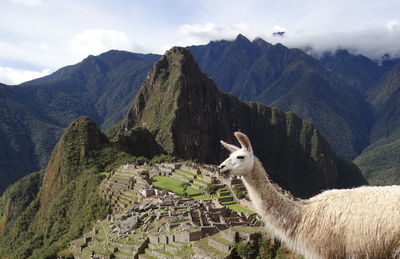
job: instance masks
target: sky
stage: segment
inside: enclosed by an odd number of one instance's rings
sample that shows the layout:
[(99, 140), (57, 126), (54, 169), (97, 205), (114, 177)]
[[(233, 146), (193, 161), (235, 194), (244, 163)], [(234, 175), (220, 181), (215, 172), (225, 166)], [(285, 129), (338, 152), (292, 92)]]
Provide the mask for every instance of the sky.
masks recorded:
[[(12, 85), (47, 75), (62, 67), (77, 63), (89, 55), (97, 55), (112, 49), (124, 50), (133, 52), (162, 54), (173, 46), (184, 46), (206, 44), (212, 40), (233, 40), (239, 33), (251, 40), (259, 37), (273, 44), (281, 43), (288, 47), (302, 48), (317, 54), (342, 48), (348, 49), (355, 54), (361, 54), (377, 60), (387, 53), (393, 57), (400, 56), (400, 0), (394, 0), (265, 0), (104, 0), (0, 0), (0, 83)], [(272, 36), (274, 32), (285, 32), (283, 37)]]

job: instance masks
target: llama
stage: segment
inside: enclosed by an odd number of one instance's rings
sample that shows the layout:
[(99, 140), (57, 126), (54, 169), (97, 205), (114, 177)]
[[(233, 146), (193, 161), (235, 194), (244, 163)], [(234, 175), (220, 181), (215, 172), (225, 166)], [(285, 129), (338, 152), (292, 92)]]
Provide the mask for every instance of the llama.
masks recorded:
[(253, 154), (252, 146), (247, 136), (239, 132), (234, 133), (242, 148), (221, 141), (222, 145), (232, 153), (219, 167), (221, 174), (240, 176), (248, 192), (251, 201), (257, 212), (264, 220), (268, 230), (294, 251), (308, 258), (400, 258), (400, 186), (392, 186), (380, 187), (366, 186), (352, 189), (334, 190), (326, 191), (309, 199), (296, 201), (288, 198), (276, 190), (269, 180), (268, 176), (261, 163)]

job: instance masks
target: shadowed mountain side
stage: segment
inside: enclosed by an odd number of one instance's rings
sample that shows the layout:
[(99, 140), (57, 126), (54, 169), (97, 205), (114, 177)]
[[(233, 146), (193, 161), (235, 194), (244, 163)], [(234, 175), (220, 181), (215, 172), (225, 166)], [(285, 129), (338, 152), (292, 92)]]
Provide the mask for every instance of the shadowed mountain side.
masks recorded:
[(130, 101), (133, 99), (150, 67), (159, 59), (159, 55), (151, 55), (137, 54), (124, 51), (111, 50), (98, 56), (89, 56), (81, 62), (77, 64), (65, 67), (48, 76), (24, 83), (18, 87), (18, 91), (25, 97), (28, 103), (35, 103), (38, 109), (45, 113), (54, 121), (62, 125), (66, 126), (73, 120), (79, 116), (86, 115), (90, 117), (103, 129), (109, 128), (124, 117), (128, 109)]
[(287, 113), (256, 103), (245, 103), (240, 101), (234, 96), (220, 93), (210, 78), (201, 72), (189, 51), (184, 48), (176, 47), (168, 51), (163, 58), (153, 66), (134, 101), (127, 117), (120, 128), (120, 134), (127, 130), (137, 126), (145, 127), (154, 134), (157, 142), (169, 153), (178, 157), (210, 163), (219, 163), (226, 155), (220, 145), (219, 140), (232, 141), (232, 132), (239, 130), (245, 132), (250, 138), (254, 146), (255, 153), (269, 170), (272, 179), (298, 197), (308, 197), (326, 189), (338, 187), (351, 187), (366, 183), (359, 170), (349, 162), (345, 162), (337, 157), (315, 127), (310, 123), (299, 118), (291, 113)]
[(371, 132), (371, 139), (372, 145), (367, 148), (361, 155), (356, 158), (355, 162), (359, 165), (367, 179), (373, 184), (383, 185), (400, 184), (400, 140), (399, 142), (400, 134), (400, 64), (396, 64), (391, 70), (387, 72), (376, 87), (370, 91), (369, 100), (375, 109), (376, 117), (376, 121)]
[(337, 153), (349, 159), (355, 158), (368, 144), (368, 135), (372, 120), (371, 110), (361, 94), (322, 66), (320, 62), (298, 49), (289, 49), (281, 44), (272, 45), (259, 38), (251, 42), (240, 34), (234, 41), (213, 41), (206, 45), (188, 47), (199, 64), (200, 68), (209, 75), (223, 92), (231, 93), (245, 101), (253, 100), (287, 111), (293, 112), (304, 119), (311, 121), (324, 135)]
[(57, 137), (61, 134), (62, 128), (40, 112), (35, 105), (25, 101), (18, 93), (18, 88), (0, 84), (0, 180), (0, 194), (9, 185), (29, 172), (32, 172), (41, 168), (40, 165), (45, 165), (50, 152), (57, 140)]
[[(123, 163), (135, 161), (133, 157), (118, 149), (115, 144), (111, 143), (107, 138), (88, 117), (78, 117), (65, 131), (53, 151), (47, 167), (44, 173), (37, 173), (31, 174), (22, 179), (9, 188), (0, 199), (0, 257), (15, 258), (53, 258), (57, 252), (66, 247), (69, 241), (82, 235), (82, 231), (87, 231), (95, 219), (100, 219), (106, 217), (108, 210), (107, 203), (97, 195), (97, 189), (100, 183), (105, 177), (104, 172), (116, 167)], [(141, 145), (132, 141), (131, 144)]]
[(339, 49), (334, 53), (325, 53), (320, 59), (321, 63), (332, 72), (362, 94), (366, 96), (368, 91), (372, 87), (378, 82), (384, 73), (389, 67), (384, 65), (380, 65), (372, 60), (364, 56), (360, 55), (356, 55), (350, 54), (348, 50), (343, 49)]
[(10, 184), (28, 173), (44, 168), (56, 143), (63, 130), (73, 120), (82, 115), (88, 115), (105, 130), (124, 117), (128, 110), (130, 102), (134, 97), (151, 65), (158, 59), (159, 55), (149, 55), (137, 54), (121, 51), (110, 51), (97, 56), (90, 56), (77, 64), (65, 67), (48, 76), (27, 82), (17, 86), (9, 86), (0, 84), (0, 193)]

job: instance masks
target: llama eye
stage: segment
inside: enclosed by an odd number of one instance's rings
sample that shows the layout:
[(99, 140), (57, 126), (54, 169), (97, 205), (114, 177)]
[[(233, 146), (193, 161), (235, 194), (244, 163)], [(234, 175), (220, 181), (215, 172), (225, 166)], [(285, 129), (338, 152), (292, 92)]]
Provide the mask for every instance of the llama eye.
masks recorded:
[(244, 156), (237, 156), (237, 159), (244, 159)]

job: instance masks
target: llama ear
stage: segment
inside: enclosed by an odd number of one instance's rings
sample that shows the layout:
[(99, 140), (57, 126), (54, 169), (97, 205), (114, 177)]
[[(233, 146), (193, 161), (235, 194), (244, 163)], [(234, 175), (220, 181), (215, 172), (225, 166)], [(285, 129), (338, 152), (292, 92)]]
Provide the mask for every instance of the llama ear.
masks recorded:
[(234, 152), (240, 149), (240, 148), (237, 147), (233, 145), (227, 143), (221, 140), (220, 143), (228, 150), (233, 153)]
[(241, 145), (245, 150), (251, 153), (253, 152), (251, 144), (247, 136), (244, 134), (240, 132), (235, 132), (234, 134), (237, 139)]

